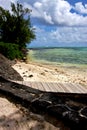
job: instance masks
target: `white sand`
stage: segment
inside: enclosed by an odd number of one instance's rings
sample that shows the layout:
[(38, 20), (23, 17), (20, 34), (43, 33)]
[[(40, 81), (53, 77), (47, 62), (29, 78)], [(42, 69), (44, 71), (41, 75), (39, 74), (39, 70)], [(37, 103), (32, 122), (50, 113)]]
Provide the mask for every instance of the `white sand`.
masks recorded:
[(23, 62), (18, 62), (12, 67), (19, 73), (21, 73), (19, 74), (23, 77), (24, 81), (33, 81), (48, 82), (60, 82), (62, 83), (67, 82), (78, 83), (82, 84), (87, 85), (87, 69), (85, 68), (78, 67), (80, 68), (71, 67), (69, 68), (70, 67), (57, 66), (45, 65), (37, 63), (29, 63), (27, 64)]

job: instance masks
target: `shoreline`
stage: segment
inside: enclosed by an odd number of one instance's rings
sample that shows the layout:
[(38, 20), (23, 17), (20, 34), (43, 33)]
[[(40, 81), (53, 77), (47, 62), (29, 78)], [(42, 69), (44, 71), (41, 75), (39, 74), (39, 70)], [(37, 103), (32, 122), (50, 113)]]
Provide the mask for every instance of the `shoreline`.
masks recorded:
[(71, 83), (69, 82), (73, 83), (77, 83), (87, 86), (87, 66), (70, 66), (64, 65), (66, 66), (61, 65), (45, 64), (33, 61), (31, 63), (31, 61), (27, 63), (23, 62), (19, 62), (19, 60), (13, 67), (23, 78), (24, 81), (31, 81), (35, 82), (33, 81), (42, 82), (56, 82), (67, 83), (67, 82)]

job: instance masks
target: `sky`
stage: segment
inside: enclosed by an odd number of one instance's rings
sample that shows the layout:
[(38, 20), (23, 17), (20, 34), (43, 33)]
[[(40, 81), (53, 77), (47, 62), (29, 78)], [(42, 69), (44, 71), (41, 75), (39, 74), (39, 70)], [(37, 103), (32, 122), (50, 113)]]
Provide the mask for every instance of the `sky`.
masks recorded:
[(31, 15), (31, 21), (32, 25), (35, 29), (36, 39), (32, 41), (30, 45), (27, 46), (32, 47), (62, 47), (71, 46), (69, 47), (76, 46), (86, 46), (87, 48), (87, 0), (4, 0), (0, 0), (0, 6), (4, 7), (5, 9), (9, 9), (10, 11), (10, 4), (11, 2), (15, 3), (18, 1), (26, 8), (26, 7), (32, 10)]

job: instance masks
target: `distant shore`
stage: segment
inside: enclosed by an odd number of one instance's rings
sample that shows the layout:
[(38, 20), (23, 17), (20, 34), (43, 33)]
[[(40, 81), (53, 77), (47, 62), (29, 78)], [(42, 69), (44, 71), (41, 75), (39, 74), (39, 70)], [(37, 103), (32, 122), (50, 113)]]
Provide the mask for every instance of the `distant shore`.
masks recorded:
[(86, 85), (87, 87), (87, 67), (83, 67), (79, 66), (81, 67), (69, 66), (62, 66), (60, 65), (56, 66), (39, 63), (33, 62), (26, 63), (24, 62), (20, 62), (18, 61), (13, 67), (23, 78), (24, 81), (30, 81), (45, 82), (56, 82), (67, 83), (67, 82), (71, 83), (69, 82), (74, 83), (78, 83), (84, 85)]

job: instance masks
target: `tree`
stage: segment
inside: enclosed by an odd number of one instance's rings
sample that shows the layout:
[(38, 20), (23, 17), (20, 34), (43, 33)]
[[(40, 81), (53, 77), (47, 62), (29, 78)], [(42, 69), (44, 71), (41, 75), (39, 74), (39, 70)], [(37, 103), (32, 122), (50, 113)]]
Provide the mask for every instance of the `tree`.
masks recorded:
[(8, 10), (6, 10), (1, 7), (0, 8), (0, 41), (1, 41), (5, 43), (13, 43), (18, 44), (20, 49), (22, 49), (26, 48), (26, 43), (30, 43), (34, 38), (35, 40), (35, 36), (33, 27), (31, 25), (30, 18), (30, 14), (31, 10), (27, 8), (23, 8), (23, 5), (22, 5), (18, 3), (17, 4), (16, 6), (14, 3), (11, 3), (11, 12)]

